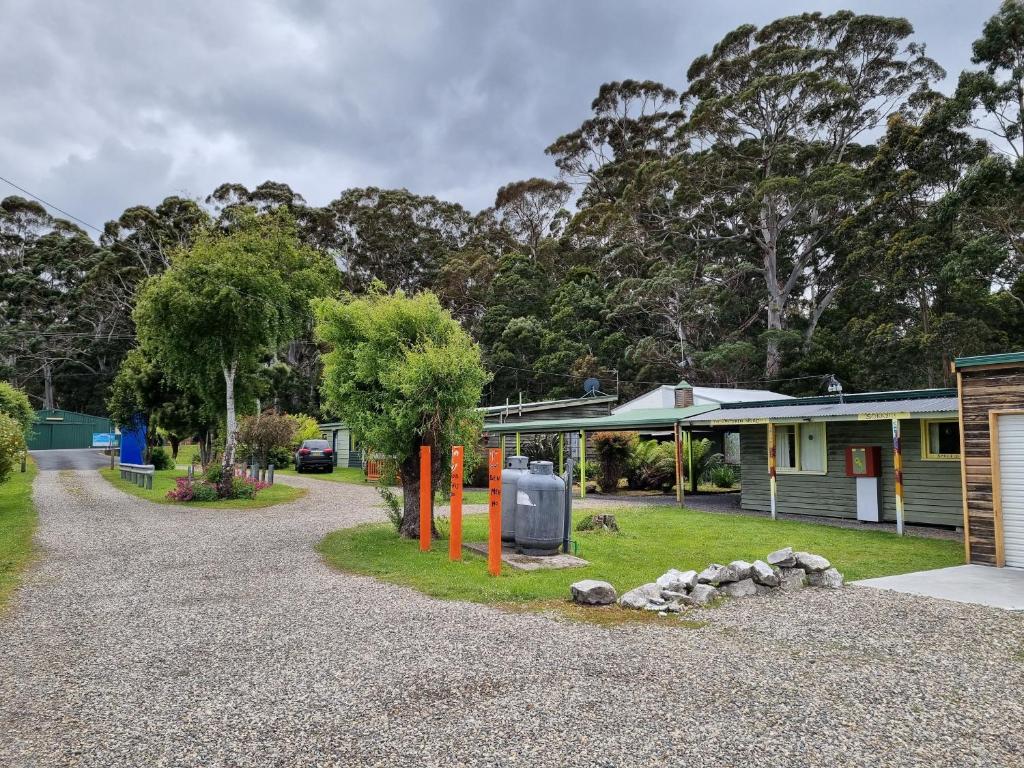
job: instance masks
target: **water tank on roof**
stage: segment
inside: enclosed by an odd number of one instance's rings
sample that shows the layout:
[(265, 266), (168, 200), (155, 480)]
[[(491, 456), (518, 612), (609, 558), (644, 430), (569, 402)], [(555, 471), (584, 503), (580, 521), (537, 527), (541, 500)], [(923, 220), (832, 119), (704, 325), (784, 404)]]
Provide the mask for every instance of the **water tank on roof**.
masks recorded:
[(502, 472), (501, 537), (503, 542), (515, 542), (516, 503), (517, 483), (521, 476), (528, 474), (529, 459), (525, 456), (510, 456), (506, 458), (505, 467)]
[(552, 461), (533, 461), (530, 466), (529, 473), (521, 476), (518, 481), (516, 498), (515, 539), (517, 546), (525, 555), (554, 555), (562, 543), (565, 508), (565, 482), (554, 474)]

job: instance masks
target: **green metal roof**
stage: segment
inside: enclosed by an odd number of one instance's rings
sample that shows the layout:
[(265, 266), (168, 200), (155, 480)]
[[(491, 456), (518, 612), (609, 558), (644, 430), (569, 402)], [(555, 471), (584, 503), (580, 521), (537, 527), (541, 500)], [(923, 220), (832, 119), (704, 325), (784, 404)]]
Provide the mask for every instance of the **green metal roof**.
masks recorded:
[(648, 428), (670, 428), (677, 423), (706, 412), (718, 409), (718, 404), (711, 404), (680, 408), (665, 408), (637, 409), (618, 414), (598, 417), (584, 417), (565, 419), (538, 420), (518, 423), (486, 424), (483, 431), (491, 434), (514, 433), (536, 433), (611, 430), (632, 430)]
[(1006, 353), (964, 357), (956, 358), (954, 364), (956, 369), (972, 367), (1018, 363), (1024, 363), (1024, 352), (1012, 352)]

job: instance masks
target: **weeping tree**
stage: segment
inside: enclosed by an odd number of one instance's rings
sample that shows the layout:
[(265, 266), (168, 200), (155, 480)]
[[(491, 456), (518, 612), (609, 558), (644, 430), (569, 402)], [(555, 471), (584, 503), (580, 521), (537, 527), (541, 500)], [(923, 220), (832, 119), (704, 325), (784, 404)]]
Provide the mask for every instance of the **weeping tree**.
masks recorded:
[[(432, 493), (439, 488), (453, 445), (475, 446), (483, 423), (476, 409), (489, 376), (483, 368), (479, 348), (432, 293), (426, 292), (410, 296), (401, 291), (387, 294), (379, 283), (366, 296), (334, 300), (326, 299), (315, 303), (318, 338), (331, 348), (325, 355), (323, 393), (328, 409), (343, 415), (357, 441), (371, 450), (394, 458), (399, 464), (403, 482), (403, 509), (398, 533), (409, 538), (419, 537), (420, 446), (431, 446)], [(432, 533), (437, 534), (431, 517)]]
[[(285, 208), (264, 216), (239, 216), (231, 232), (208, 231), (199, 235), (191, 248), (174, 253), (169, 270), (145, 283), (134, 313), (141, 346), (157, 358), (169, 379), (186, 388), (198, 388), (211, 400), (223, 397), (226, 430), (223, 463), (226, 470), (234, 465), (237, 440), (236, 385), (303, 331), (310, 317), (309, 301), (328, 292), (334, 267), (324, 257), (299, 243), (292, 218)], [(230, 482), (231, 471), (225, 471), (226, 482)]]

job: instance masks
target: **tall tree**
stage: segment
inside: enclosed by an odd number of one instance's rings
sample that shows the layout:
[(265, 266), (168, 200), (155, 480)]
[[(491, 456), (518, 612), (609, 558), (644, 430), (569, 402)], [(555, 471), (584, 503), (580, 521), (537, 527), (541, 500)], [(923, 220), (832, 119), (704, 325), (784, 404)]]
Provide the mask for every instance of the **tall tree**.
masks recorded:
[(693, 235), (699, 242), (726, 241), (750, 244), (762, 260), (767, 333), (765, 374), (769, 379), (779, 375), (786, 330), (797, 324), (810, 336), (838, 291), (839, 266), (826, 240), (865, 200), (860, 170), (873, 154), (869, 145), (862, 145), (887, 117), (927, 91), (928, 83), (944, 74), (916, 42), (906, 42), (913, 30), (905, 19), (860, 15), (845, 11), (826, 16), (816, 12), (783, 18), (760, 28), (745, 24), (724, 37), (709, 54), (697, 58), (688, 70), (689, 87), (683, 98), (693, 106), (681, 137), (695, 151), (679, 155), (679, 185), (689, 200), (680, 213), (693, 222)]
[(331, 268), (320, 255), (297, 242), (293, 220), (285, 209), (266, 217), (240, 219), (229, 233), (204, 232), (190, 249), (176, 254), (168, 271), (145, 284), (134, 315), (142, 345), (153, 353), (170, 379), (187, 389), (223, 393), (226, 421), (224, 468), (233, 466), (237, 432), (236, 384), (241, 376), (253, 375), (262, 362), (302, 331), (309, 315), (308, 301), (328, 290)]

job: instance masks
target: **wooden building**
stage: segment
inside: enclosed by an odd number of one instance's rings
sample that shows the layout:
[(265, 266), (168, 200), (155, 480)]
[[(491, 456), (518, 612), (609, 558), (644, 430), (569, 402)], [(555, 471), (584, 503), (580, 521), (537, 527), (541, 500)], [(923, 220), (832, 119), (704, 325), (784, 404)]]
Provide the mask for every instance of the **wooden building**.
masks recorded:
[(962, 469), (962, 512), (964, 521), (966, 557), (968, 562), (987, 565), (1024, 567), (1024, 352), (960, 358), (954, 364), (959, 392), (960, 408), (959, 417), (961, 448), (964, 458)]
[(735, 426), (740, 432), (741, 460), (741, 505), (744, 509), (777, 513), (856, 519), (865, 522), (894, 522), (901, 533), (905, 523), (959, 527), (962, 523), (956, 391), (947, 389), (812, 397), (763, 402), (727, 403), (720, 408), (688, 420), (689, 425)]
[(618, 397), (614, 395), (594, 394), (580, 397), (534, 402), (481, 407), (477, 410), (483, 414), (487, 448), (502, 447), (506, 455), (512, 455), (516, 452), (517, 434), (535, 436), (540, 432), (508, 430), (500, 434), (490, 428), (499, 425), (508, 425), (522, 423), (553, 420), (584, 419), (610, 415)]

